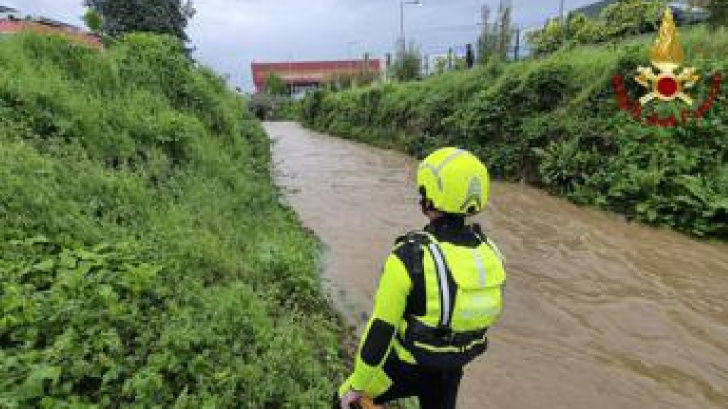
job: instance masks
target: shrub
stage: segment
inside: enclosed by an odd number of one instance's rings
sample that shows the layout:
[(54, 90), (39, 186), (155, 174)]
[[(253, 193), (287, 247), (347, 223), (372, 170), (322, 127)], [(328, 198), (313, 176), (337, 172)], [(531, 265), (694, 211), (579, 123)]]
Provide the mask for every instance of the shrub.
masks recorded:
[[(438, 147), (452, 145), (464, 147), (478, 154), (488, 165), (493, 175), (508, 180), (524, 180), (582, 204), (590, 204), (625, 214), (629, 218), (655, 225), (665, 226), (694, 235), (728, 239), (728, 227), (726, 183), (728, 146), (728, 107), (718, 102), (705, 119), (672, 129), (649, 128), (634, 122), (618, 109), (612, 89), (612, 76), (619, 73), (629, 80), (637, 67), (648, 62), (647, 46), (636, 39), (614, 48), (610, 45), (562, 50), (544, 59), (482, 67), (470, 72), (445, 74), (417, 83), (381, 85), (354, 91), (335, 93), (322, 91), (309, 95), (302, 103), (302, 119), (310, 127), (386, 147), (394, 147), (421, 157)], [(690, 93), (699, 101), (706, 97), (710, 73), (725, 72), (728, 65), (724, 52), (728, 43), (725, 31), (711, 32), (701, 27), (682, 32), (688, 59), (705, 77), (705, 82)], [(634, 97), (644, 94), (644, 89), (628, 80), (629, 93)], [(679, 111), (683, 106), (675, 104), (661, 108), (668, 112)], [(728, 89), (724, 83), (721, 95)]]
[(0, 312), (0, 408), (60, 407), (114, 408), (119, 407), (327, 407), (331, 391), (340, 376), (337, 322), (323, 297), (316, 272), (316, 242), (301, 229), (294, 213), (280, 206), (276, 189), (271, 185), (269, 141), (241, 98), (226, 89), (223, 79), (188, 61), (178, 40), (147, 34), (126, 35), (103, 54), (48, 36), (20, 35), (0, 40)]
[(571, 13), (563, 24), (558, 20), (550, 20), (542, 29), (530, 32), (527, 37), (537, 55), (542, 55), (554, 52), (566, 44), (593, 44), (620, 39), (627, 35), (633, 35), (656, 31), (659, 27), (661, 14), (667, 6), (667, 2), (660, 0), (653, 1), (627, 0), (610, 4), (601, 11), (599, 18), (590, 18), (581, 13)]

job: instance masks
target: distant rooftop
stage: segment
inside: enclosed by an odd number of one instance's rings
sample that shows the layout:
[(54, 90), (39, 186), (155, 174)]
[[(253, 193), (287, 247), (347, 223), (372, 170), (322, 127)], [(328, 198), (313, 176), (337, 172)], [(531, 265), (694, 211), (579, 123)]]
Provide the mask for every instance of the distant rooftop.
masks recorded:
[(80, 30), (82, 29), (74, 25), (59, 21), (44, 17), (39, 17), (34, 19), (36, 22), (50, 26), (59, 27), (75, 30)]

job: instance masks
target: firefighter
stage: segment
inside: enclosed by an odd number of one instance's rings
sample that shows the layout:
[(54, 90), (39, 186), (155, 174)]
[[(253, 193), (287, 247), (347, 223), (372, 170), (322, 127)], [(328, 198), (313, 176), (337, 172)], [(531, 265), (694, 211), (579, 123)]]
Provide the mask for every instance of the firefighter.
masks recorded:
[(444, 147), (431, 154), (420, 163), (417, 174), (421, 210), (430, 222), (422, 231), (414, 231), (398, 238), (384, 265), (371, 318), (362, 337), (352, 375), (341, 385), (334, 399), (334, 408), (348, 409), (371, 398), (375, 404), (383, 404), (400, 398), (417, 396), (422, 409), (451, 409), (455, 407), (464, 366), (487, 350), (487, 330), (499, 320), (503, 309), (502, 290), (505, 280), (503, 259), (497, 247), (482, 231), (478, 224), (466, 224), (466, 217), (480, 213), (487, 204), (489, 192), (489, 177), (487, 169), (476, 156), (464, 150)]

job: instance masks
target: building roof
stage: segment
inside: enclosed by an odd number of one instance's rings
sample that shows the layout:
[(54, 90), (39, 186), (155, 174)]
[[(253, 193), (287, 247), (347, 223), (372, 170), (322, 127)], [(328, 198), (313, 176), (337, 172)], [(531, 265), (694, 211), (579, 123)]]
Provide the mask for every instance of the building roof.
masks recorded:
[(20, 12), (16, 9), (0, 5), (0, 13), (17, 13)]
[(39, 17), (33, 20), (36, 22), (48, 26), (56, 27), (75, 32), (82, 32), (83, 29), (77, 26), (63, 22), (44, 17)]
[[(363, 60), (334, 60), (332, 61), (301, 61), (279, 62), (253, 62), (252, 65), (253, 69), (266, 69), (279, 71), (282, 70), (330, 70), (353, 69), (358, 69), (362, 68), (365, 61)], [(377, 59), (370, 59), (369, 62), (370, 69), (379, 68), (380, 61)]]
[(333, 74), (337, 73), (346, 72), (351, 73), (366, 69), (373, 71), (377, 71), (381, 70), (381, 61), (378, 59), (370, 59), (367, 67), (365, 60), (308, 61), (274, 62), (253, 62), (251, 65), (253, 77), (253, 81), (257, 90), (262, 90), (269, 74), (274, 73), (279, 76), (288, 84), (306, 84), (319, 83), (324, 81)]
[(4, 19), (0, 19), (0, 34), (12, 34), (27, 31), (44, 34), (62, 34), (73, 40), (84, 43), (99, 49), (103, 48), (101, 37), (95, 34), (84, 31), (77, 27), (64, 24), (49, 24), (45, 22), (37, 21), (20, 20)]

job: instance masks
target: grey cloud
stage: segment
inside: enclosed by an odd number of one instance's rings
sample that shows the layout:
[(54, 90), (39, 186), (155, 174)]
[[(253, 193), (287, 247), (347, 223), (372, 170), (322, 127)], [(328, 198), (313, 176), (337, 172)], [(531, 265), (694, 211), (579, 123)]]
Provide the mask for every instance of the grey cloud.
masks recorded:
[[(399, 33), (399, 0), (195, 0), (197, 14), (187, 28), (198, 59), (222, 74), (230, 74), (232, 84), (251, 89), (250, 66), (251, 61), (300, 60), (345, 58), (368, 51), (379, 57), (392, 50)], [(409, 40), (415, 40), (426, 53), (444, 52), (448, 47), (474, 41), (477, 31), (478, 14), (483, 1), (473, 0), (423, 0), (424, 7), (408, 6), (406, 10), (406, 32)], [(0, 3), (18, 8), (28, 13), (40, 14), (78, 24), (83, 11), (82, 0), (0, 0)], [(558, 12), (559, 0), (530, 1), (514, 0), (515, 22), (525, 27), (541, 23)], [(574, 8), (592, 2), (589, 0), (568, 0), (566, 8)], [(487, 0), (487, 4), (494, 10), (497, 6), (498, 0)]]

